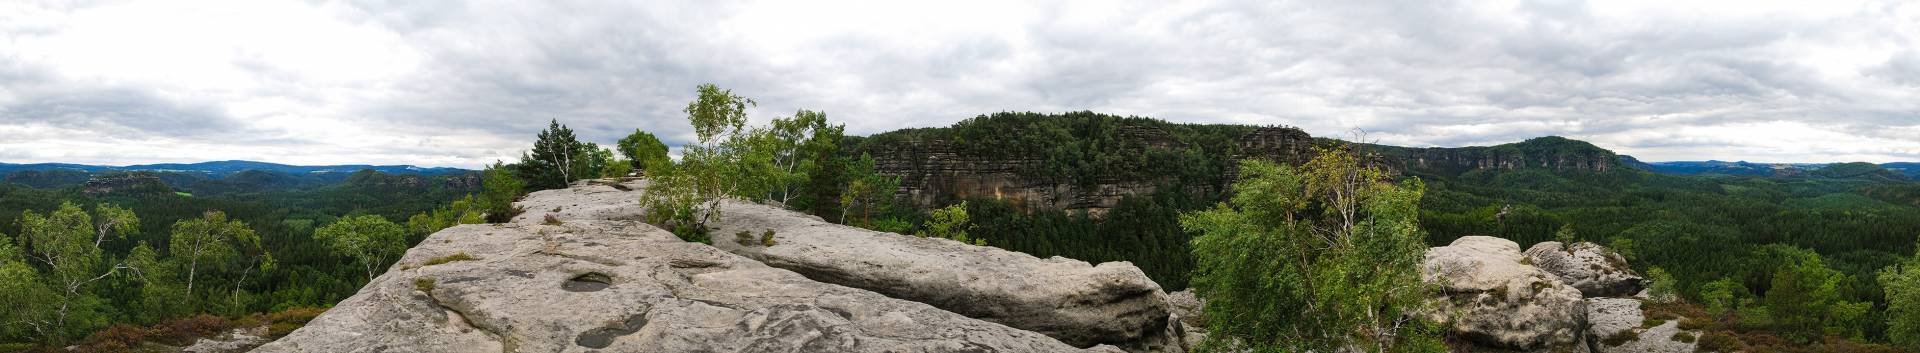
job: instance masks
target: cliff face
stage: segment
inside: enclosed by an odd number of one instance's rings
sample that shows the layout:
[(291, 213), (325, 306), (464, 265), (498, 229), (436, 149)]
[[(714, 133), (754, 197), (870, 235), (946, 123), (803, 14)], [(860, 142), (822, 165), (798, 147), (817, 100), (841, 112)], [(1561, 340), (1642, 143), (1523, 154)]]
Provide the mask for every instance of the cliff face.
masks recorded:
[(1411, 148), (1387, 146), (1367, 146), (1373, 150), (1378, 151), (1389, 166), (1398, 170), (1445, 174), (1454, 174), (1483, 169), (1514, 170), (1536, 168), (1562, 172), (1605, 172), (1623, 166), (1618, 155), (1585, 142), (1558, 137), (1550, 136), (1510, 144), (1453, 148)]
[[(1122, 197), (1154, 193), (1162, 185), (1177, 184), (1191, 194), (1222, 190), (1235, 179), (1238, 160), (1260, 158), (1290, 165), (1300, 165), (1313, 158), (1316, 146), (1327, 142), (1294, 127), (1261, 127), (1239, 136), (1224, 148), (1224, 161), (1210, 167), (1214, 183), (1177, 182), (1170, 176), (1137, 176), (1095, 175), (1084, 181), (1032, 172), (1052, 167), (1046, 151), (971, 151), (936, 133), (868, 145), (878, 172), (901, 177), (900, 196), (923, 208), (938, 207), (944, 198), (990, 198), (1006, 200), (1026, 209), (1084, 210), (1096, 216), (1117, 205)], [(1604, 172), (1623, 167), (1618, 155), (1584, 142), (1556, 137), (1542, 137), (1519, 143), (1492, 146), (1452, 148), (1412, 148), (1372, 145), (1363, 145), (1363, 151), (1396, 174), (1454, 175), (1480, 169), (1514, 170), (1536, 168), (1562, 172)], [(1130, 125), (1117, 128), (1105, 144), (1119, 147), (1104, 154), (1126, 156), (1173, 151), (1197, 151), (1195, 141), (1185, 141), (1157, 126)], [(1019, 140), (1017, 136), (992, 136), (1000, 139)], [(1221, 153), (1219, 147), (1205, 153)]]
[(146, 194), (169, 194), (174, 191), (156, 176), (145, 174), (123, 174), (119, 175), (98, 176), (87, 181), (82, 188), (84, 193), (95, 196), (111, 194), (125, 195)]
[[(1009, 201), (1027, 209), (1083, 210), (1097, 215), (1117, 205), (1122, 197), (1153, 193), (1163, 179), (1133, 179), (1110, 176), (1098, 176), (1088, 185), (1057, 177), (1033, 176), (1035, 170), (1046, 169), (1051, 162), (1039, 151), (999, 151), (1005, 156), (991, 156), (979, 153), (969, 153), (945, 138), (927, 138), (875, 146), (869, 150), (874, 159), (876, 171), (902, 178), (898, 195), (923, 208), (937, 207), (941, 197), (966, 198), (990, 198)], [(1187, 148), (1188, 144), (1176, 139), (1164, 130), (1138, 126), (1121, 126), (1114, 132), (1125, 154), (1145, 154), (1147, 149), (1178, 150)]]

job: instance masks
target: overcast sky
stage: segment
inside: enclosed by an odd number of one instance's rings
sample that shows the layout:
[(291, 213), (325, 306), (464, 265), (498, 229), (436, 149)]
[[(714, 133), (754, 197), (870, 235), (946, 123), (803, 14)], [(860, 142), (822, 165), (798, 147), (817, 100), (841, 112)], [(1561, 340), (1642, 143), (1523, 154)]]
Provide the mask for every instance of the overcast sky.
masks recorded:
[(1920, 4), (1908, 1), (1517, 1), (1101, 1), (1046, 3), (1032, 1), (862, 2), (802, 1), (345, 1), (84, 1), (43, 3), (15, 0), (0, 3), (0, 162), (144, 163), (242, 159), (298, 164), (371, 163), (469, 167), (518, 156), (551, 118), (571, 125), (587, 140), (608, 144), (636, 128), (654, 131), (674, 145), (692, 136), (681, 112), (698, 84), (711, 82), (760, 101), (752, 117), (760, 122), (804, 108), (824, 111), (857, 134), (948, 124), (980, 114), (1001, 111), (1092, 111), (1186, 122), (1299, 126), (1315, 136), (1341, 136), (1357, 129), (1381, 143), (1414, 146), (1459, 146), (1507, 143), (1545, 135), (1570, 136), (1646, 160), (1855, 161), (1920, 161)]

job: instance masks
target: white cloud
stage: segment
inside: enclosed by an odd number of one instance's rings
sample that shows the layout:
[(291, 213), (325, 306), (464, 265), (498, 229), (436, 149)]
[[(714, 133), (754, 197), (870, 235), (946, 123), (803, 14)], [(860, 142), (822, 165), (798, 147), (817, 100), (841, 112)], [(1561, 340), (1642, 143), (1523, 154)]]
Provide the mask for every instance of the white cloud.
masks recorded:
[(225, 159), (252, 159), (291, 163), (400, 163), (470, 167), (516, 156), (549, 119), (560, 119), (594, 142), (609, 143), (635, 128), (658, 132), (671, 141), (691, 137), (679, 112), (696, 84), (713, 82), (759, 100), (754, 117), (763, 120), (802, 108), (822, 110), (862, 135), (906, 127), (937, 126), (989, 112), (1087, 110), (1196, 122), (1294, 125), (1330, 137), (1361, 128), (1383, 143), (1422, 146), (1493, 144), (1550, 134), (1581, 138), (1648, 160), (1735, 159), (1762, 161), (1920, 160), (1920, 53), (1920, 5), (1901, 1), (1477, 1), (1355, 2), (1112, 1), (911, 3), (878, 1), (781, 2), (777, 1), (658, 2), (218, 1), (0, 4), (0, 159), (120, 164)]

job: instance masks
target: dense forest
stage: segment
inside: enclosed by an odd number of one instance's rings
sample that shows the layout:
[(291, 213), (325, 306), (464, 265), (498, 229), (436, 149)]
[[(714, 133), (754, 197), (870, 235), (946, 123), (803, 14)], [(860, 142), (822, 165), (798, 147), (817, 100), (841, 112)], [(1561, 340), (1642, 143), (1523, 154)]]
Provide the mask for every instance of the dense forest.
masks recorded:
[[(425, 228), (437, 210), (459, 207), (467, 195), (480, 193), (477, 173), (428, 175), (384, 173), (365, 169), (324, 184), (257, 184), (259, 175), (282, 174), (251, 170), (231, 174), (222, 179), (197, 179), (196, 186), (211, 181), (239, 187), (203, 195), (174, 191), (153, 174), (137, 172), (104, 172), (82, 180), (119, 180), (138, 187), (102, 188), (102, 182), (57, 184), (47, 188), (0, 182), (0, 237), (7, 238), (0, 250), (0, 266), (5, 267), (0, 293), (10, 298), (8, 312), (0, 314), (0, 342), (71, 343), (112, 325), (205, 327), (207, 322), (272, 312), (317, 313), (307, 308), (328, 307), (357, 291), (368, 280), (360, 263), (318, 233), (346, 218), (372, 217), (395, 227), (390, 247), (403, 249), (424, 235), (425, 229), (408, 230), (402, 226), (411, 220)], [(200, 336), (218, 333), (186, 328), (180, 335)]]

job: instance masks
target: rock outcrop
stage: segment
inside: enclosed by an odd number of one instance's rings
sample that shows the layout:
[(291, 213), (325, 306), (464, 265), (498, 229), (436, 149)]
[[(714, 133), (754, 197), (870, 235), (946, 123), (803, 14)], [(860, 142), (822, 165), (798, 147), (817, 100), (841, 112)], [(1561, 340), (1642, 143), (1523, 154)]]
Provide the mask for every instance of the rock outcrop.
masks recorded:
[(1426, 252), (1422, 272), (1423, 279), (1438, 287), (1443, 296), (1435, 299), (1427, 317), (1446, 326), (1453, 334), (1483, 346), (1527, 351), (1582, 346), (1587, 312), (1580, 291), (1562, 283), (1553, 275), (1527, 264), (1517, 243), (1505, 239), (1481, 236), (1461, 237), (1447, 246), (1431, 248)]
[[(529, 211), (514, 223), (458, 226), (436, 233), (408, 252), (392, 269), (346, 300), (288, 336), (262, 347), (255, 352), (697, 352), (1123, 352), (1115, 347), (1102, 345), (1083, 349), (1037, 332), (969, 317), (931, 305), (846, 286), (829, 284), (703, 244), (683, 242), (664, 230), (632, 220), (640, 213), (629, 201), (632, 185), (577, 185), (571, 189), (535, 193), (519, 204)], [(965, 270), (929, 271), (917, 275), (956, 281), (969, 280), (951, 274)], [(1002, 282), (1006, 285), (1051, 286), (1051, 282)], [(807, 244), (804, 237), (782, 237), (780, 241)], [(1106, 270), (1090, 267), (1081, 274), (1098, 275)], [(979, 255), (964, 252), (944, 256), (962, 258)], [(1046, 292), (1045, 287), (1007, 289)], [(544, 221), (548, 213), (556, 214), (557, 223)], [(1108, 287), (1080, 287), (1087, 292)], [(953, 260), (946, 264), (981, 263)]]
[[(1079, 347), (1110, 343), (1138, 351), (1162, 351), (1185, 348), (1175, 325), (1171, 325), (1166, 296), (1159, 286), (1129, 262), (1113, 262), (1096, 265), (1065, 258), (1040, 259), (1026, 254), (944, 240), (885, 233), (827, 223), (815, 217), (758, 204), (727, 201), (712, 229), (714, 246), (775, 267), (797, 272), (816, 281), (868, 290), (891, 297), (925, 303), (952, 312), (1029, 331), (1038, 332)], [(640, 220), (643, 213), (636, 200), (647, 184), (644, 180), (624, 183), (590, 182), (568, 189), (539, 192), (518, 203), (528, 211), (515, 220), (516, 225), (538, 225), (549, 215), (566, 223), (578, 220)], [(773, 231), (771, 247), (758, 241), (760, 233)], [(753, 240), (744, 244), (734, 241), (737, 232), (747, 232)]]
[[(721, 221), (714, 225), (715, 246), (781, 268), (791, 270), (818, 281), (874, 291), (892, 297), (916, 301), (972, 317), (1045, 334), (1080, 347), (1098, 344), (1135, 345), (1169, 326), (1169, 310), (1164, 292), (1135, 266), (1126, 262), (1110, 262), (1097, 265), (1065, 258), (1040, 259), (1030, 255), (936, 238), (925, 238), (873, 231), (828, 223), (812, 217), (769, 206), (730, 201), (723, 206)], [(768, 246), (753, 240), (743, 244), (731, 240), (737, 232), (747, 232), (753, 239), (767, 231), (774, 231), (774, 245)], [(1166, 342), (1144, 342), (1148, 347)]]
[(1578, 289), (1587, 297), (1615, 297), (1630, 296), (1645, 288), (1645, 279), (1631, 269), (1621, 255), (1596, 244), (1585, 242), (1577, 243), (1570, 249), (1558, 242), (1549, 241), (1536, 244), (1525, 252), (1532, 265), (1557, 276), (1564, 282)]
[(1667, 320), (1652, 327), (1642, 327), (1647, 323), (1639, 300), (1619, 298), (1596, 298), (1587, 300), (1590, 342), (1593, 353), (1688, 353), (1696, 351), (1695, 339), (1678, 339), (1679, 336), (1698, 336), (1699, 332), (1685, 332), (1679, 329), (1679, 320)]

